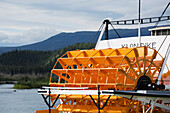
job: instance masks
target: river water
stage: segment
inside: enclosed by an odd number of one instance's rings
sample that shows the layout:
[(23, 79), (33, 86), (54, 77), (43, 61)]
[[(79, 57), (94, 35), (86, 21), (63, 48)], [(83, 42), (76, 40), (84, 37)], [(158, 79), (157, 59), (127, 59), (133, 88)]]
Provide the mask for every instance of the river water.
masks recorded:
[(43, 100), (44, 99), (40, 96), (42, 95), (38, 95), (37, 90), (38, 89), (29, 89), (19, 90), (17, 89), (15, 93), (13, 88), (12, 90), (13, 85), (11, 84), (3, 84), (5, 85), (0, 85), (0, 113), (34, 113), (36, 109), (37, 110), (44, 109), (48, 109), (48, 107)]

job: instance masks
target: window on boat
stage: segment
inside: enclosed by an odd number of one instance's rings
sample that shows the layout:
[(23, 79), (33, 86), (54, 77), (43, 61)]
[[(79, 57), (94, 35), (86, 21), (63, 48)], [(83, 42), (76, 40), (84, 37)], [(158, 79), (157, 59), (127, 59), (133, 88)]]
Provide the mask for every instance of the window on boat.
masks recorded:
[(168, 29), (168, 35), (170, 35), (170, 29)]
[(156, 35), (161, 35), (161, 30), (157, 30)]
[(166, 35), (167, 34), (167, 30), (162, 30), (162, 35)]
[(155, 31), (152, 31), (152, 36), (155, 36)]

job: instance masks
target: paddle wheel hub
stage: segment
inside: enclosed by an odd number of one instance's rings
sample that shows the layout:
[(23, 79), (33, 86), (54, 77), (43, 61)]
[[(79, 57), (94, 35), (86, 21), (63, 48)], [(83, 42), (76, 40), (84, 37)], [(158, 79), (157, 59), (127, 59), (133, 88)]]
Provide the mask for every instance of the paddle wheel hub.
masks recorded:
[(138, 80), (136, 88), (139, 90), (148, 90), (152, 88), (148, 87), (152, 84), (152, 81), (148, 76), (144, 75), (142, 76), (138, 79)]

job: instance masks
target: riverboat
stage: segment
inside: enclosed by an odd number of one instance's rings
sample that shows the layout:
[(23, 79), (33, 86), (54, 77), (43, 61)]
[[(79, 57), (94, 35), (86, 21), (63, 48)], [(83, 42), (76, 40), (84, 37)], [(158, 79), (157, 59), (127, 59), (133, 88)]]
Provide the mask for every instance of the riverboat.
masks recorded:
[[(93, 113), (138, 113), (142, 112), (145, 113), (149, 112), (158, 113), (162, 112), (166, 113), (170, 112), (170, 83), (170, 68), (169, 70), (170, 62), (170, 26), (156, 27), (149, 29), (151, 32), (151, 36), (140, 36), (140, 24), (153, 23), (159, 24), (157, 23), (161, 21), (170, 20), (170, 16), (165, 16), (161, 15), (160, 17), (142, 18), (129, 20), (111, 21), (107, 19), (103, 21), (100, 33), (98, 40), (94, 49), (84, 50), (78, 50), (70, 51), (66, 52), (63, 56), (59, 58), (51, 71), (49, 86), (44, 86), (38, 90), (38, 94), (42, 95), (45, 103), (47, 104), (48, 108), (47, 110), (38, 110), (34, 113), (57, 113), (61, 112), (76, 113), (86, 113), (84, 112)], [(109, 25), (121, 25), (130, 25), (139, 24), (139, 37), (133, 37), (113, 39), (108, 39)], [(56, 101), (60, 99), (60, 104), (55, 106)], [(57, 69), (56, 65), (61, 65), (62, 69)], [(168, 7), (170, 3), (169, 3), (163, 12), (165, 12)], [(105, 40), (101, 40), (104, 35)], [(116, 29), (113, 30), (117, 33)]]

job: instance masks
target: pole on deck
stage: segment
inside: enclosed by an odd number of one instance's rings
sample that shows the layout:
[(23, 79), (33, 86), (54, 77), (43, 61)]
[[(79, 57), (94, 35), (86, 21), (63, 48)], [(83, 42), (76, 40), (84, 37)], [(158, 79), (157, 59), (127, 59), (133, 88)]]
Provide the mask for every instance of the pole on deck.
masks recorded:
[(100, 113), (100, 86), (98, 84), (98, 113)]
[(108, 26), (110, 23), (110, 22), (107, 18), (106, 21), (105, 19), (103, 23), (106, 24), (105, 29), (105, 40), (108, 40)]
[(50, 96), (51, 92), (49, 87), (49, 113), (51, 113), (51, 108), (50, 101), (51, 101), (50, 98), (51, 100)]
[(140, 9), (141, 5), (140, 7), (141, 1), (139, 0), (139, 11), (138, 18), (139, 16), (138, 25), (138, 31), (139, 43), (139, 47), (141, 47), (141, 40), (140, 27)]

